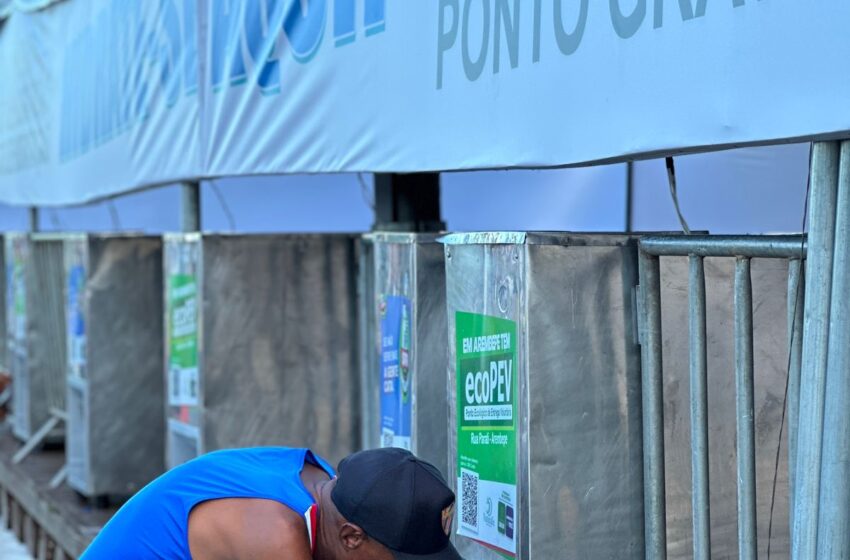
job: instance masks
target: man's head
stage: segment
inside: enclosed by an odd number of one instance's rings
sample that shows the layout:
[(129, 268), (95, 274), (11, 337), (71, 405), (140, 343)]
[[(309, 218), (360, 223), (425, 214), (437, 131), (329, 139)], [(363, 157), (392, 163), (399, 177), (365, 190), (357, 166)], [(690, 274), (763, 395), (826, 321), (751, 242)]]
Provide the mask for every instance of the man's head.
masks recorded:
[(354, 559), (394, 560), (462, 560), (449, 541), (453, 516), (455, 497), (438, 470), (432, 465), (401, 449), (387, 448), (358, 452), (342, 460), (338, 469), (338, 476), (329, 487), (335, 522), (332, 537), (337, 541), (332, 545), (346, 557)]

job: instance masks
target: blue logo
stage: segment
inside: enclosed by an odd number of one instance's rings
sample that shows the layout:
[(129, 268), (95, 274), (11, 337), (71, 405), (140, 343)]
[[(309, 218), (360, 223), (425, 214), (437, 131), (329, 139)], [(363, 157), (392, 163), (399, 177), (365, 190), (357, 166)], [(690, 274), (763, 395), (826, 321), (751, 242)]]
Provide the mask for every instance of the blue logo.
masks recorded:
[[(299, 63), (306, 64), (316, 56), (324, 40), (327, 22), (331, 14), (328, 0), (213, 0), (211, 7), (211, 71), (213, 91), (220, 91), (225, 84), (234, 86), (248, 82), (248, 66), (253, 66), (252, 79), (265, 95), (279, 93), (281, 84), (279, 50), (278, 45), (283, 41), (293, 58)], [(334, 0), (332, 12), (334, 46), (341, 47), (355, 42), (357, 34), (356, 7), (358, 1), (363, 3), (363, 33), (367, 38), (385, 30), (385, 0)], [(248, 60), (244, 60), (242, 42), (247, 45)]]

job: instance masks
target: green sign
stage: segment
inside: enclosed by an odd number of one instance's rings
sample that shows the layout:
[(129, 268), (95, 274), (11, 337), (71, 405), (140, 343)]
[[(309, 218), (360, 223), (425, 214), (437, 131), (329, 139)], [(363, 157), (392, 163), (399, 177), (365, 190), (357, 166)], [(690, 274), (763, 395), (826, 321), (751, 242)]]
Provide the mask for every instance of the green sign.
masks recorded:
[(11, 275), (13, 306), (13, 327), (12, 331), (13, 337), (17, 343), (22, 344), (26, 338), (26, 290), (24, 264), (22, 256), (16, 254), (13, 263), (13, 270)]
[(516, 345), (516, 322), (489, 316), (458, 312), (456, 316), (458, 480), (457, 484), (460, 507), (458, 534), (481, 542), (508, 556), (516, 555), (517, 493), (517, 383), (518, 369)]
[(196, 276), (187, 274), (176, 274), (169, 276), (167, 297), (169, 360), (168, 366), (169, 376), (169, 404), (175, 406), (198, 405), (198, 321), (197, 290)]

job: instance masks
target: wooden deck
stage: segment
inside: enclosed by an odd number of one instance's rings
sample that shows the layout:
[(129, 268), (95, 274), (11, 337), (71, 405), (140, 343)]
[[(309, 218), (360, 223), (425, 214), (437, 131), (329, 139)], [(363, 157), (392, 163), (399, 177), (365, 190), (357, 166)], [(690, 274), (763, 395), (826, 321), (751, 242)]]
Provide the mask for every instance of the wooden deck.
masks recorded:
[(100, 529), (118, 508), (114, 507), (103, 509), (96, 509), (65, 484), (56, 489), (49, 489), (49, 482), (64, 464), (65, 456), (63, 449), (47, 449), (34, 452), (17, 465), (12, 464), (12, 456), (21, 445), (12, 435), (6, 423), (0, 423), (0, 523), (9, 529), (26, 545), (33, 557), (39, 560), (56, 560), (79, 557)]

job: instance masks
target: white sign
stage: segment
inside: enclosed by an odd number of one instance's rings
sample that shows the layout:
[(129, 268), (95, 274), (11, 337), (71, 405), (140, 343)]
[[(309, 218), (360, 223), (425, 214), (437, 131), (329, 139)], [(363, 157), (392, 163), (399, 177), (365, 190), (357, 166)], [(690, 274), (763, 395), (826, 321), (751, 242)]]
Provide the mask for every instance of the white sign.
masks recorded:
[(211, 176), (301, 172), (412, 171), (578, 165), (745, 144), (850, 136), (850, 77), (841, 64), (850, 58), (850, 1), (793, 2), (774, 0), (168, 0), (149, 2), (118, 0), (69, 0), (36, 12), (12, 12), (0, 32), (0, 202), (23, 204), (68, 204), (177, 180)]

